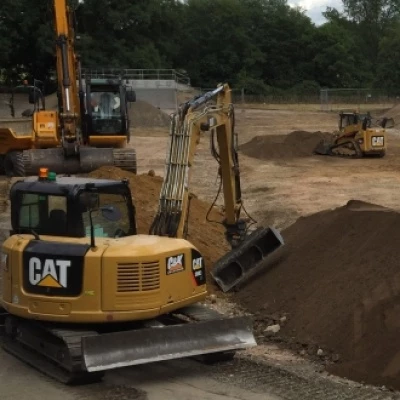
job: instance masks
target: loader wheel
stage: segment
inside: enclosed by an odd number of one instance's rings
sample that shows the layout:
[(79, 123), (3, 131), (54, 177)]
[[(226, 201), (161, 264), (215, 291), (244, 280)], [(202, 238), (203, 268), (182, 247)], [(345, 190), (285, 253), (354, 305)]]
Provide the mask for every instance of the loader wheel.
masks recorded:
[(9, 177), (20, 177), (25, 176), (25, 171), (22, 152), (10, 152), (5, 156), (4, 163), (4, 168), (5, 174)]

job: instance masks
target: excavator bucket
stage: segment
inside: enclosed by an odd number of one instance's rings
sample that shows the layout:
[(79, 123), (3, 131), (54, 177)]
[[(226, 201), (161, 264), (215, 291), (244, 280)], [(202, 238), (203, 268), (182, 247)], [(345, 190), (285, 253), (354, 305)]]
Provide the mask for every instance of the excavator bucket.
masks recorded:
[(239, 317), (235, 318), (226, 318), (158, 327), (102, 334), (97, 336), (88, 336), (82, 338), (83, 357), (86, 370), (90, 372), (100, 371), (148, 363), (229, 351), (256, 346), (257, 344), (253, 335), (251, 320), (247, 317)]
[(273, 252), (284, 244), (283, 238), (277, 230), (270, 227), (257, 229), (250, 235), (246, 239), (240, 246), (229, 252), (219, 260), (214, 266), (211, 272), (212, 276), (223, 292), (227, 292), (238, 285), (243, 283), (258, 272), (264, 268), (264, 262), (268, 255)]

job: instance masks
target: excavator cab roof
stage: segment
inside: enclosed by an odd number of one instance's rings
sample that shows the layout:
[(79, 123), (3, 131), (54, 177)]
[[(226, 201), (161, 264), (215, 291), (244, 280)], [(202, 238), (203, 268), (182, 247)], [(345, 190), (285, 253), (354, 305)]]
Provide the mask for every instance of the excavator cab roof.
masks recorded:
[[(47, 174), (51, 177), (28, 177), (15, 183), (10, 190), (12, 233), (34, 233), (40, 235), (75, 237), (86, 237), (90, 231), (90, 218), (94, 217), (94, 224), (98, 226), (97, 232), (99, 237), (115, 237), (114, 233), (118, 230), (122, 232), (121, 236), (136, 234), (135, 211), (132, 201), (130, 188), (127, 180), (115, 180), (65, 176), (57, 177)], [(101, 213), (104, 209), (116, 211), (121, 217), (121, 221), (108, 222), (101, 218)]]

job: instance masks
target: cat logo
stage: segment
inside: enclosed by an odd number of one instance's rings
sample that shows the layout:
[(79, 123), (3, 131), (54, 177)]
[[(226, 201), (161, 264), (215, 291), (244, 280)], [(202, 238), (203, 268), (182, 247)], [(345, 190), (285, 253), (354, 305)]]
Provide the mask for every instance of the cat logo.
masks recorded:
[(193, 271), (199, 270), (202, 269), (203, 265), (203, 259), (202, 257), (198, 257), (198, 258), (193, 259), (192, 263), (192, 267)]
[(180, 255), (168, 257), (167, 260), (167, 274), (171, 274), (183, 271), (184, 269), (184, 256), (185, 255), (181, 254)]
[(70, 266), (71, 268), (71, 260), (61, 260), (45, 259), (43, 264), (40, 259), (36, 257), (31, 257), (29, 260), (29, 283), (34, 286), (50, 287), (55, 288), (67, 288), (67, 271)]

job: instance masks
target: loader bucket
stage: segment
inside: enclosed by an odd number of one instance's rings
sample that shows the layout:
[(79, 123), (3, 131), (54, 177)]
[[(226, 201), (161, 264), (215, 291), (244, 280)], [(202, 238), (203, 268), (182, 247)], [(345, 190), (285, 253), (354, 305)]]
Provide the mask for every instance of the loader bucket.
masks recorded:
[(386, 118), (384, 123), (383, 121), (381, 125), (381, 126), (385, 128), (393, 128), (395, 126), (395, 122), (393, 118)]
[(328, 142), (325, 140), (321, 140), (314, 149), (313, 152), (314, 154), (323, 155), (330, 155), (331, 147), (332, 147), (332, 143)]
[(224, 318), (212, 320), (159, 327), (101, 334), (97, 336), (82, 337), (83, 359), (88, 372), (100, 371), (154, 362), (202, 355), (252, 347), (257, 345), (252, 332), (252, 325), (249, 317), (238, 317), (236, 318)]
[(223, 292), (227, 292), (239, 284), (242, 284), (252, 276), (264, 267), (264, 261), (269, 254), (273, 252), (284, 244), (283, 238), (277, 230), (273, 228), (267, 227), (258, 229), (248, 236), (244, 242), (238, 247), (224, 255), (214, 266), (211, 272), (212, 276)]

